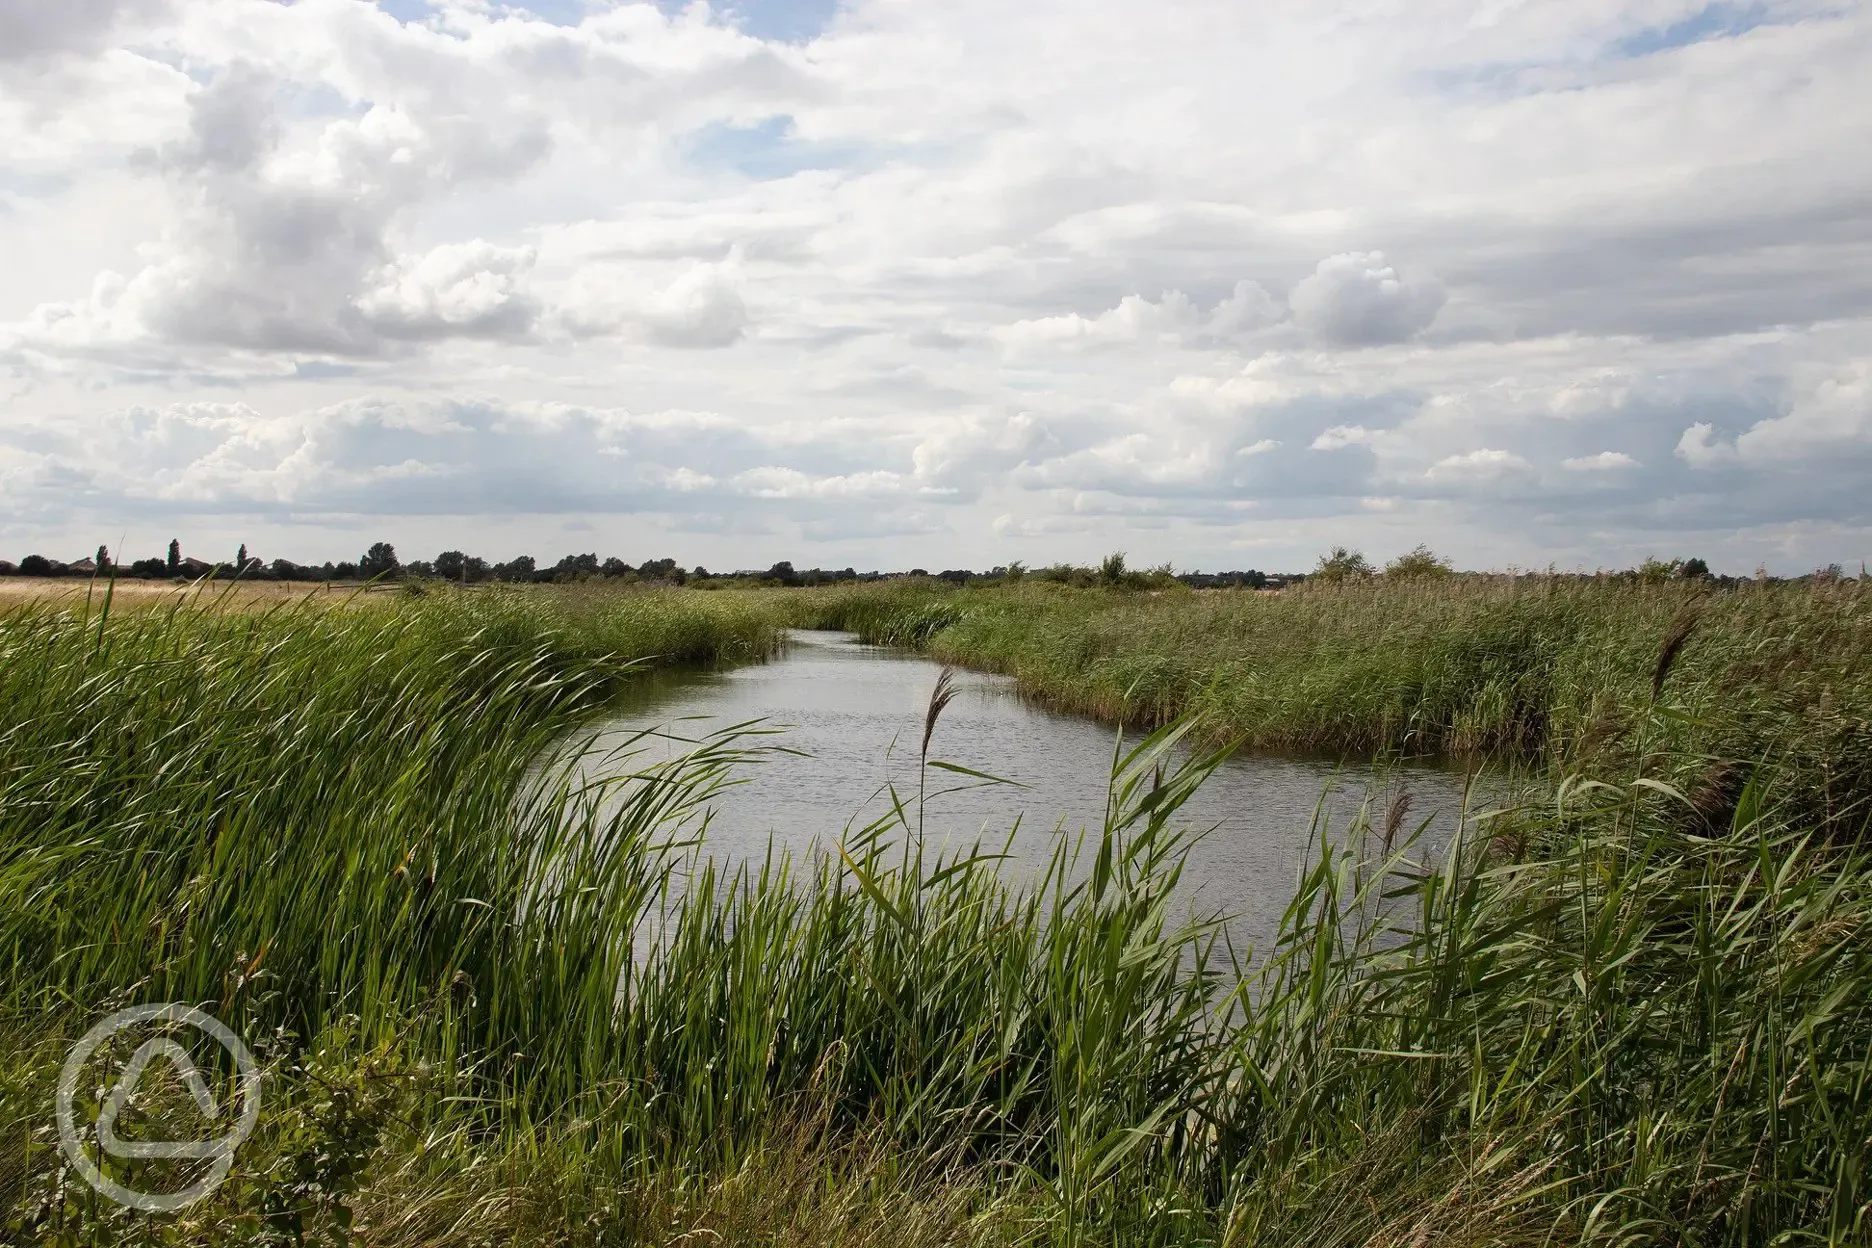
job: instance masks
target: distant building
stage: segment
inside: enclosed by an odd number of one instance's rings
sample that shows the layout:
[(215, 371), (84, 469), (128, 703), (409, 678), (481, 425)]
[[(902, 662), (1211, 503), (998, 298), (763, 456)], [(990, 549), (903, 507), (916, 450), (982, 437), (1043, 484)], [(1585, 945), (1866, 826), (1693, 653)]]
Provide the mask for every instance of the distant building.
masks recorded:
[(67, 565), (69, 574), (89, 576), (97, 574), (98, 569), (96, 564), (92, 558), (83, 558)]

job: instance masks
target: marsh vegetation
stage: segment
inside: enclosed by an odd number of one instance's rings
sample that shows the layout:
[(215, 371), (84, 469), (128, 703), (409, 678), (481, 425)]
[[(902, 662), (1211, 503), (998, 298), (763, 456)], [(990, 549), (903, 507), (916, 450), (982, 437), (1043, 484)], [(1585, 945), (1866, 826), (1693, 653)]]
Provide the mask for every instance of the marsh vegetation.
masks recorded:
[[(347, 603), (28, 604), (0, 614), (0, 1215), (10, 1242), (1272, 1244), (1864, 1242), (1872, 1148), (1872, 869), (1864, 848), (1870, 599), (1854, 584), (1712, 594), (1690, 585), (1350, 584), (1280, 597), (1009, 584), (993, 589), (430, 593)], [(934, 853), (918, 842), (914, 796), (822, 855), (740, 863), (729, 880), (670, 896), (670, 867), (721, 789), (775, 740), (746, 728), (710, 734), (682, 752), (630, 752), (603, 778), (539, 768), (654, 661), (763, 658), (785, 625), (814, 621), (1014, 675), (1038, 697), (1138, 725), (1112, 772), (1105, 819), (1033, 877), (1001, 873), (993, 844)], [(101, 1011), (132, 999), (201, 1002), (258, 1044), (270, 1083), (263, 1125), (216, 1196), (177, 1215), (137, 1215), (102, 1202), (59, 1164), (46, 1113), (63, 1048)], [(1520, 763), (1511, 799), (1472, 813), (1447, 853), (1425, 853), (1407, 810), (1376, 806), (1318, 838), (1272, 948), (1251, 972), (1222, 925), (1172, 904), (1189, 841), (1181, 807), (1235, 741), (1353, 751), (1482, 752)], [(632, 954), (646, 914), (673, 912), (649, 958)]]

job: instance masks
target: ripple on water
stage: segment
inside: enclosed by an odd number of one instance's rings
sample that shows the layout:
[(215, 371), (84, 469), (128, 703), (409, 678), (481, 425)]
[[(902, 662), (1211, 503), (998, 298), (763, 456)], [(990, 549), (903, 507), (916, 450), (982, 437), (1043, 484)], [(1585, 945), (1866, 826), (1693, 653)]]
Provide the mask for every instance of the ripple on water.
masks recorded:
[[(789, 728), (776, 740), (805, 756), (778, 756), (748, 768), (748, 781), (718, 796), (704, 852), (720, 861), (760, 861), (772, 843), (798, 853), (834, 845), (846, 827), (859, 827), (889, 812), (888, 783), (913, 796), (923, 718), (939, 665), (902, 651), (858, 644), (851, 634), (796, 630), (782, 656), (770, 663), (724, 671), (663, 673), (652, 679), (606, 724), (593, 757), (631, 731), (666, 724), (685, 737), (758, 717)], [(1285, 910), (1323, 798), (1329, 827), (1341, 831), (1367, 798), (1380, 804), (1400, 786), (1411, 794), (1410, 823), (1430, 820), (1429, 844), (1444, 842), (1462, 806), (1464, 775), (1448, 768), (1412, 765), (1376, 777), (1367, 764), (1242, 754), (1227, 761), (1183, 809), (1184, 825), (1213, 829), (1190, 850), (1182, 892), (1199, 911), (1230, 913), (1232, 937), (1264, 947)], [(978, 835), (998, 848), (1020, 817), (1012, 848), (1023, 860), (1043, 861), (1061, 832), (1100, 826), (1116, 732), (1091, 720), (1049, 712), (1020, 698), (1007, 677), (958, 671), (959, 694), (942, 715), (930, 756), (1016, 781), (1021, 787), (957, 787), (958, 776), (931, 771), (924, 832), (930, 846), (967, 847)]]

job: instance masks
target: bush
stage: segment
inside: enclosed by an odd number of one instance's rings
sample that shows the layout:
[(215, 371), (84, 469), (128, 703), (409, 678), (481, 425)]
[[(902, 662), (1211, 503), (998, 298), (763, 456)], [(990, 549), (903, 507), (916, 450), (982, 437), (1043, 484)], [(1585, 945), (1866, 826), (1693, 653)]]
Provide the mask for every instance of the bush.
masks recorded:
[(1363, 553), (1343, 546), (1336, 546), (1328, 553), (1321, 556), (1312, 577), (1327, 583), (1341, 583), (1346, 581), (1367, 579), (1374, 574), (1374, 569)]
[(1435, 555), (1426, 545), (1421, 544), (1410, 551), (1390, 561), (1385, 568), (1385, 577), (1399, 580), (1440, 578), (1453, 574), (1450, 560)]

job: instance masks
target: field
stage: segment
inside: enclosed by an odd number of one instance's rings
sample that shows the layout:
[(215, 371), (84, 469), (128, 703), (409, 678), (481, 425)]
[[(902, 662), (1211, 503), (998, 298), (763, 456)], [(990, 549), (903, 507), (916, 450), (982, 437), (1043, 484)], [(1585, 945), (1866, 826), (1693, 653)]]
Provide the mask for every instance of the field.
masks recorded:
[[(109, 583), (87, 579), (8, 576), (0, 578), (0, 607), (39, 602), (81, 604), (89, 597), (100, 598), (107, 588), (123, 603), (168, 601), (199, 596), (217, 596), (230, 588), (211, 585), (204, 587), (184, 582), (124, 579)], [(232, 588), (231, 598), (246, 602), (265, 601), (274, 602), (292, 600), (311, 592), (338, 593), (325, 587), (291, 583), (250, 581)]]
[[(1692, 588), (1481, 582), (1247, 596), (1060, 589), (425, 593), (280, 600), (31, 601), (0, 614), (0, 1239), (36, 1243), (1231, 1244), (1864, 1243), (1872, 1232), (1872, 866), (1864, 854), (1869, 598), (1855, 584), (1706, 594)], [(1113, 777), (1109, 820), (1035, 885), (1005, 885), (991, 855), (934, 862), (914, 846), (915, 809), (856, 834), (829, 860), (752, 864), (729, 890), (691, 888), (651, 953), (632, 952), (712, 791), (772, 741), (753, 728), (709, 738), (673, 762), (620, 757), (616, 781), (574, 786), (550, 762), (646, 662), (760, 659), (787, 623), (837, 624), (1015, 675), (1038, 697), (1144, 725)], [(1168, 906), (1184, 843), (1176, 812), (1217, 756), (1179, 743), (1235, 740), (1282, 748), (1482, 751), (1520, 759), (1523, 800), (1475, 815), (1447, 859), (1422, 861), (1401, 808), (1322, 836), (1266, 969), (1247, 979), (1215, 923)], [(267, 1073), (263, 1122), (217, 1195), (176, 1215), (138, 1215), (104, 1202), (60, 1164), (46, 1111), (64, 1049), (104, 1010), (141, 1000), (201, 1002), (255, 1043)], [(134, 1109), (150, 1130), (188, 1120), (191, 1104), (173, 1087)], [(173, 1185), (180, 1162), (130, 1160), (121, 1178)]]

